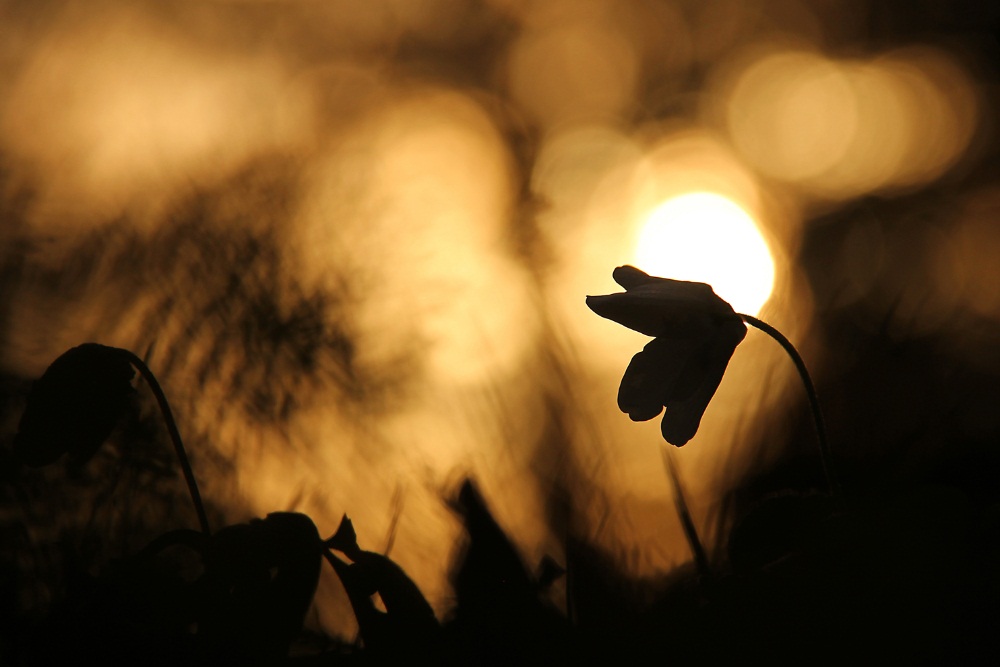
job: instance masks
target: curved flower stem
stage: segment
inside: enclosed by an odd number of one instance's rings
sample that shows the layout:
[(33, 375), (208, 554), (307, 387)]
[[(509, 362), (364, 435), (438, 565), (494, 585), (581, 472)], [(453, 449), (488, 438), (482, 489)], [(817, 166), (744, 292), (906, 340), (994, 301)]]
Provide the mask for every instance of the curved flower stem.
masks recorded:
[(204, 534), (209, 535), (210, 531), (207, 515), (199, 490), (173, 415), (166, 397), (159, 383), (144, 361), (134, 353), (126, 349), (116, 348), (124, 355), (133, 366), (137, 368), (144, 379), (150, 387), (156, 399), (167, 426), (168, 431), (181, 465), (188, 488), (197, 513), (201, 529)]
[(812, 411), (818, 439), (823, 469), (831, 495), (840, 496), (840, 489), (833, 464), (831, 451), (828, 443), (826, 430), (816, 391), (804, 361), (790, 341), (774, 327), (750, 315), (744, 314), (737, 314), (743, 321), (767, 334), (781, 345), (794, 363), (806, 390)]

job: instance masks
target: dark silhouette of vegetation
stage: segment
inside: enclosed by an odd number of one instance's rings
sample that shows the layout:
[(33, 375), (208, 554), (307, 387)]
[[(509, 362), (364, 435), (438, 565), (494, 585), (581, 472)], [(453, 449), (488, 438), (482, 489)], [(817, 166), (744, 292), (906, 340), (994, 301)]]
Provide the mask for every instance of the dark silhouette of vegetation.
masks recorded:
[[(995, 273), (1000, 2), (68, 3), (0, 0), (0, 665), (997, 664), (1000, 661), (1000, 300)], [(453, 406), (423, 399), (433, 337), (405, 333), (381, 349), (381, 322), (359, 304), (377, 303), (370, 288), (392, 272), (414, 279), (395, 254), (357, 248), (360, 230), (396, 215), (406, 222), (384, 238), (385, 249), (412, 243), (422, 255), (424, 225), (442, 213), (458, 225), (493, 225), (460, 200), (479, 199), (505, 221), (487, 263), (489, 285), (468, 284), (489, 308), (507, 308), (488, 288), (510, 277), (500, 267), (510, 258), (535, 282), (526, 330), (540, 330), (520, 366), (494, 372), (467, 392), (491, 395), (503, 421), (529, 429), (499, 427), (487, 446), (505, 443), (541, 500), (541, 524), (559, 551), (536, 566), (517, 547), (528, 540), (493, 513), (503, 499), (471, 479), (443, 492), (464, 531), (453, 553), (445, 611), (389, 555), (361, 548), (376, 530), (352, 511), (327, 538), (318, 515), (245, 508), (221, 487), (241, 462), (270, 447), (275, 459), (329, 447), (311, 428), (316, 412), (335, 413), (362, 433), (321, 459), (338, 477), (308, 479), (319, 500), (358, 453), (379, 473), (394, 465), (399, 429), (368, 428), (411, 411)], [(693, 563), (643, 578), (616, 547), (600, 506), (628, 506), (629, 496), (605, 498), (601, 466), (614, 460), (587, 460), (587, 445), (606, 445), (589, 380), (594, 368), (557, 307), (567, 276), (587, 267), (598, 242), (626, 232), (616, 210), (630, 214), (676, 187), (721, 185), (763, 212), (810, 309), (801, 320), (822, 353), (818, 388), (797, 352), (765, 323), (729, 308), (707, 285), (682, 287), (622, 266), (615, 275), (626, 294), (597, 297), (595, 311), (647, 333), (654, 339), (625, 364), (618, 405), (633, 420), (663, 416), (661, 449)], [(714, 535), (688, 510), (676, 461), (695, 434), (747, 327), (758, 327), (786, 348), (805, 381), (809, 405), (795, 406), (737, 436)], [(856, 111), (823, 124), (799, 152), (777, 156), (807, 158), (798, 174), (764, 160), (776, 117), (753, 111), (785, 97), (793, 112), (849, 91)], [(358, 636), (320, 636), (312, 606), (339, 581), (356, 617)], [(448, 192), (396, 197), (411, 175), (445, 176), (456, 208), (436, 209)], [(293, 241), (322, 256), (320, 276), (303, 276), (303, 249), (288, 244), (311, 224), (346, 228)], [(132, 347), (135, 352), (91, 343), (72, 348), (31, 384), (39, 351), (60, 351), (84, 339)], [(757, 87), (739, 76), (798, 63), (802, 76)], [(481, 172), (465, 148), (495, 152), (502, 179)], [(673, 163), (673, 148), (706, 143), (714, 157)], [(372, 502), (365, 478), (335, 492)], [(761, 117), (764, 133), (747, 142), (745, 110)], [(166, 382), (180, 430), (151, 368)], [(450, 180), (450, 173), (474, 169), (473, 183)], [(456, 284), (467, 272), (445, 263)], [(617, 187), (624, 207), (607, 207)], [(641, 179), (622, 168), (637, 161)]]
[[(351, 520), (345, 516), (335, 534), (324, 542), (324, 546), (344, 553), (352, 563), (346, 563), (328, 550), (323, 553), (345, 587), (360, 628), (361, 637), (372, 660), (377, 662), (402, 663), (413, 656), (439, 664), (444, 658), (441, 630), (433, 611), (418, 588), (400, 567), (384, 555), (360, 549)], [(387, 611), (382, 612), (376, 608), (372, 598), (377, 593)]]
[(14, 455), (17, 461), (29, 466), (38, 467), (53, 463), (63, 455), (68, 453), (71, 465), (78, 466), (85, 464), (110, 435), (116, 423), (124, 413), (134, 390), (130, 383), (135, 373), (128, 361), (112, 348), (94, 344), (85, 344), (70, 350), (55, 360), (33, 386), (14, 441)]
[[(996, 503), (984, 505), (967, 485), (941, 479), (838, 499), (802, 490), (759, 491), (755, 501), (736, 511), (723, 554), (696, 553), (697, 569), (681, 569), (662, 579), (639, 581), (625, 577), (612, 559), (583, 539), (568, 535), (563, 565), (546, 557), (535, 571), (529, 568), (472, 480), (464, 480), (450, 504), (463, 522), (467, 538), (452, 567), (455, 607), (441, 620), (405, 571), (386, 555), (360, 549), (353, 522), (345, 516), (334, 534), (324, 540), (310, 516), (284, 511), (212, 531), (165, 397), (145, 363), (130, 351), (87, 343), (61, 355), (32, 387), (11, 451), (3, 452), (7, 485), (23, 494), (45, 492), (17, 485), (22, 468), (56, 465), (65, 454), (68, 465), (84, 471), (113, 432), (123, 429), (137, 390), (131, 385), (135, 367), (158, 396), (198, 512), (199, 530), (181, 527), (157, 535), (138, 551), (109, 563), (95, 576), (68, 543), (60, 592), (31, 615), (8, 603), (2, 660), (19, 665), (81, 664), (234, 665), (442, 664), (469, 665), (715, 663), (766, 660), (775, 663), (879, 661), (973, 664), (995, 658), (1000, 645), (995, 630), (1000, 619)], [(360, 630), (359, 642), (334, 637), (312, 643), (303, 623), (316, 594), (324, 560), (344, 586)], [(565, 575), (567, 612), (551, 603), (550, 586)], [(31, 539), (11, 533), (3, 537), (13, 552), (31, 550)]]

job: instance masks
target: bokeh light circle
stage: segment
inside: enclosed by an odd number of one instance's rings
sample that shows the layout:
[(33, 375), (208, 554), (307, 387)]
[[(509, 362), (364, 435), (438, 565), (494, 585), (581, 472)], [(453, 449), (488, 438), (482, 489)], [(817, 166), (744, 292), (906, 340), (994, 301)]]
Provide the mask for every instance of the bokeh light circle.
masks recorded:
[(636, 242), (635, 265), (652, 275), (707, 283), (739, 312), (756, 315), (772, 293), (775, 275), (774, 259), (766, 241), (753, 217), (731, 199), (712, 192), (695, 192), (674, 197), (657, 206), (644, 220)]

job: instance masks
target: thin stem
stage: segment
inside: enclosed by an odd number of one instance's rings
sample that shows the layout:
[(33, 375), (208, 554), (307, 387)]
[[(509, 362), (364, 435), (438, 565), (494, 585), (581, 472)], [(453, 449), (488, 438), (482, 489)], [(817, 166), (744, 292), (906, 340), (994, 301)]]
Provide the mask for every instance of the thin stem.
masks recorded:
[(388, 558), (394, 543), (397, 529), (402, 510), (403, 502), (403, 494), (401, 485), (397, 485), (394, 491), (391, 502), (392, 504), (392, 514), (390, 520), (390, 524), (387, 533), (386, 544), (382, 554)]
[(683, 529), (700, 575), (705, 581), (710, 575), (710, 570), (708, 560), (702, 544), (699, 538), (684, 495), (682, 485), (676, 467), (673, 462), (671, 448), (661, 444), (661, 453), (667, 473), (671, 480), (672, 484), (674, 500)]
[(795, 365), (806, 390), (813, 416), (819, 444), (823, 469), (831, 495), (840, 496), (840, 487), (836, 475), (831, 452), (828, 442), (825, 425), (817, 394), (809, 373), (803, 360), (791, 342), (779, 331), (770, 325), (750, 315), (744, 314), (738, 314), (743, 321), (767, 334), (779, 343), (790, 357)]
[(183, 471), (184, 476), (197, 514), (201, 529), (204, 534), (209, 535), (210, 531), (209, 523), (203, 502), (175, 420), (166, 397), (160, 385), (150, 369), (142, 359), (129, 350), (117, 348), (140, 373), (151, 389), (156, 399), (167, 426), (168, 431)]

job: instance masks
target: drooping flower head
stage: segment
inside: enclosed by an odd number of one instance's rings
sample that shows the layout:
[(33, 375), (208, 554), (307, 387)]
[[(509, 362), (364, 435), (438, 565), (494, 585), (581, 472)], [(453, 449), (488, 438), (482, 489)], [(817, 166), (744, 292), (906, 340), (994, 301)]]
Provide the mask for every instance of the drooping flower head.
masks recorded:
[(746, 327), (740, 315), (707, 284), (653, 277), (632, 266), (620, 266), (613, 271), (613, 279), (627, 291), (623, 293), (587, 297), (587, 305), (599, 315), (655, 339), (634, 355), (623, 376), (618, 395), (619, 408), (635, 421), (649, 421), (666, 409), (661, 425), (664, 440), (676, 446), (682, 446), (694, 436), (709, 402), (717, 390), (733, 352), (746, 335)]
[(75, 464), (81, 464), (90, 459), (109, 436), (120, 418), (124, 415), (135, 392), (130, 382), (136, 373), (119, 349), (92, 343), (87, 343), (71, 349), (56, 359), (34, 384), (30, 392), (14, 443), (15, 455), (21, 463), (34, 467), (48, 465), (67, 453)]
[(46, 466), (68, 453), (71, 466), (79, 467), (92, 458), (134, 404), (136, 392), (131, 383), (137, 369), (156, 398), (178, 457), (203, 532), (207, 535), (211, 533), (206, 512), (181, 437), (165, 394), (146, 362), (129, 350), (92, 343), (85, 343), (69, 350), (56, 359), (33, 385), (13, 443), (13, 459), (17, 464), (33, 467)]

